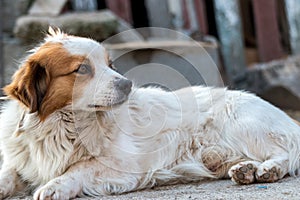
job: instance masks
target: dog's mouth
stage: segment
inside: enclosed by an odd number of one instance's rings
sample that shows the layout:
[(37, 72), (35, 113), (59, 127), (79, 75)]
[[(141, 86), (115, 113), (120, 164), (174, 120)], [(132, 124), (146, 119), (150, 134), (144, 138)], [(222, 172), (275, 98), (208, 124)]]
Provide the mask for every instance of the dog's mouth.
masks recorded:
[(90, 105), (89, 103), (88, 108), (92, 108), (99, 109), (106, 108), (106, 106), (97, 105), (91, 104)]
[(104, 106), (105, 105), (92, 104), (88, 104), (88, 108), (90, 108), (98, 110), (109, 110), (113, 108), (117, 107), (124, 103), (126, 101), (127, 101), (128, 98), (126, 97), (127, 98), (120, 99), (117, 101), (112, 102)]

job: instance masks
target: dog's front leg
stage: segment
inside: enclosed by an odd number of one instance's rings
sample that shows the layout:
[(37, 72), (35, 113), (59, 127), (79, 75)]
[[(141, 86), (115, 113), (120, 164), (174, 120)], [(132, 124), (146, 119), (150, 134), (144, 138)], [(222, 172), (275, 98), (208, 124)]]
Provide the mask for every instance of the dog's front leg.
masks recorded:
[(83, 167), (83, 162), (75, 164), (75, 165), (70, 167), (65, 173), (51, 180), (46, 184), (38, 188), (36, 192), (34, 194), (34, 200), (61, 200), (73, 198), (77, 196), (82, 193), (82, 189), (84, 182), (88, 179), (90, 175), (87, 173), (91, 172), (92, 174), (92, 169), (88, 167), (84, 168)]
[(66, 173), (50, 181), (45, 185), (39, 188), (34, 194), (34, 199), (37, 200), (51, 200), (49, 199), (61, 200), (73, 198), (77, 196), (81, 191), (82, 185), (82, 180), (80, 180), (79, 176), (81, 176), (81, 173), (76, 174), (72, 173)]
[(73, 198), (77, 196), (87, 195), (90, 196), (95, 196), (121, 193), (131, 191), (137, 189), (138, 182), (138, 178), (136, 175), (126, 172), (121, 172), (112, 168), (108, 165), (104, 165), (100, 160), (93, 159), (95, 160), (84, 161), (76, 164), (70, 167), (65, 173), (58, 177), (50, 181), (45, 185), (41, 187), (35, 192), (34, 197), (35, 200), (46, 200), (44, 199), (60, 200)]

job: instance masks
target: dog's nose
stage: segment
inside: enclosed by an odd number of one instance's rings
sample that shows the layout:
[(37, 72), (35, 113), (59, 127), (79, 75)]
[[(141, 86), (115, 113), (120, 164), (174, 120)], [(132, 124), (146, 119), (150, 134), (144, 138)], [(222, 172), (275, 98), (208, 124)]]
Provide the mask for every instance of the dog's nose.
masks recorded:
[(126, 95), (128, 95), (130, 93), (132, 85), (132, 81), (131, 81), (127, 79), (116, 79), (114, 83), (114, 84), (117, 89), (121, 91)]

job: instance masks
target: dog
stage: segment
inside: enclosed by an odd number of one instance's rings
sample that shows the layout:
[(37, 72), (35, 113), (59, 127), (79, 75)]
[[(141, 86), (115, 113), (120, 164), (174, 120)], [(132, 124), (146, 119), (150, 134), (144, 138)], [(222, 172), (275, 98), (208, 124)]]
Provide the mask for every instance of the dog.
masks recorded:
[(32, 192), (35, 200), (54, 199), (68, 199), (80, 196), (96, 196), (125, 193), (161, 185), (181, 183), (196, 182), (206, 179), (230, 178), (238, 184), (249, 184), (257, 182), (276, 182), (288, 174), (296, 176), (300, 165), (300, 128), (292, 119), (279, 109), (258, 97), (247, 92), (200, 86), (194, 86), (174, 91), (166, 91), (155, 87), (137, 88), (126, 78), (115, 71), (103, 46), (92, 39), (72, 36), (50, 27), (44, 42), (31, 51), (14, 75), (11, 83), (3, 88), (9, 100), (3, 105), (0, 123), (0, 136), (3, 164), (0, 173), (0, 199), (25, 191)]

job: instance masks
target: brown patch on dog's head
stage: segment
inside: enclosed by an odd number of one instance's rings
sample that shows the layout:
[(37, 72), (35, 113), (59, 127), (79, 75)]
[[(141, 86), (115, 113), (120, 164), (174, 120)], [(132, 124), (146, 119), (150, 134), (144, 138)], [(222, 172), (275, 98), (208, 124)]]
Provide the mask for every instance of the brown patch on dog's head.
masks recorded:
[(77, 70), (79, 65), (85, 61), (85, 56), (72, 55), (65, 49), (61, 43), (45, 42), (36, 52), (29, 56), (25, 62), (15, 74), (11, 83), (4, 88), (4, 92), (10, 97), (16, 99), (27, 107), (31, 113), (37, 112), (41, 120), (45, 120), (48, 116), (56, 110), (64, 107), (72, 102), (72, 95), (76, 74), (72, 72)]

